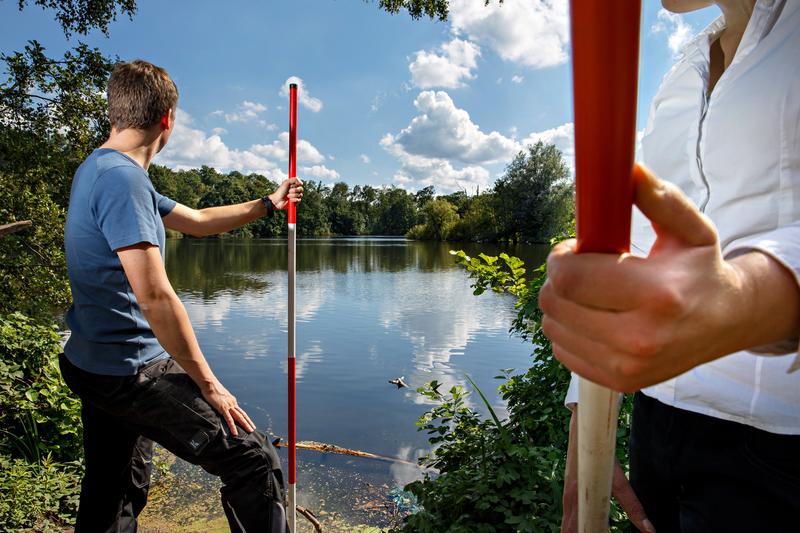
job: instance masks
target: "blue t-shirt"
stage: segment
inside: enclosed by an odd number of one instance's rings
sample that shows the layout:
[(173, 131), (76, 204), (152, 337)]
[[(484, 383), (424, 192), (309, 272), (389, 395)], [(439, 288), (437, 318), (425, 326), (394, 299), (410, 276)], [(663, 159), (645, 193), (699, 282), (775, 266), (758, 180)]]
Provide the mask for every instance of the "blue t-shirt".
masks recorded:
[(66, 314), (66, 321), (72, 333), (64, 349), (66, 357), (76, 366), (88, 372), (107, 375), (133, 375), (146, 363), (167, 356), (143, 315), (116, 252), (120, 248), (144, 242), (158, 246), (164, 259), (165, 230), (161, 217), (166, 216), (177, 203), (157, 193), (145, 170), (129, 157), (113, 149), (96, 149), (79, 167), (73, 180), (65, 231), (66, 263), (74, 302)]

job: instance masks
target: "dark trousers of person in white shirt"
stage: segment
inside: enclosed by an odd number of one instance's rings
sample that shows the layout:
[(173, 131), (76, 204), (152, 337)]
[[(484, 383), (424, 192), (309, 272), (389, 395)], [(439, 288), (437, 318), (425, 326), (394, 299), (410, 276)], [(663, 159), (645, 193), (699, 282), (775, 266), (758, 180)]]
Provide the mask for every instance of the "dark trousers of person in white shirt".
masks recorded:
[(203, 398), (197, 386), (173, 359), (163, 359), (147, 365), (135, 376), (106, 376), (86, 372), (76, 367), (62, 353), (59, 363), (66, 384), (81, 398), (86, 473), (83, 480), (75, 533), (134, 533), (137, 529), (137, 518), (146, 503), (152, 466), (153, 441), (157, 442), (182, 459), (202, 466), (206, 471), (220, 477), (223, 484), (221, 491), (223, 508), (233, 533), (284, 533), (287, 529), (284, 506), (284, 484), (278, 456), (270, 442), (258, 431), (247, 433), (239, 427), (239, 437), (230, 436), (225, 423)]
[(800, 436), (774, 434), (745, 425), (672, 407), (638, 392), (635, 397), (630, 443), (630, 481), (657, 533), (779, 533), (800, 531)]

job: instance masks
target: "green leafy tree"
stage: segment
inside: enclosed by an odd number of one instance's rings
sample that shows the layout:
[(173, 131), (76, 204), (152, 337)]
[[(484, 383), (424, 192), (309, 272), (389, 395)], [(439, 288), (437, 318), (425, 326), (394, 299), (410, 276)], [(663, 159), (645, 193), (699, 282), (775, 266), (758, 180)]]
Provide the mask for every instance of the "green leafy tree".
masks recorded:
[(561, 152), (552, 144), (545, 144), (540, 141), (518, 154), (508, 166), (505, 173), (495, 184), (494, 190), (503, 207), (498, 213), (500, 229), (500, 238), (516, 242), (518, 241), (547, 243), (555, 232), (555, 228), (565, 217), (563, 208), (558, 202), (572, 202), (569, 170), (562, 158)]
[(81, 45), (70, 51), (60, 60), (49, 60), (39, 42), (31, 41), (22, 52), (0, 56), (9, 75), (0, 85), (0, 224), (27, 219), (34, 221), (31, 229), (0, 239), (0, 312), (19, 310), (43, 318), (69, 303), (69, 294), (63, 250), (63, 228), (72, 176), (80, 163), (107, 135), (108, 130), (103, 93), (112, 63), (96, 50)]
[(391, 187), (380, 190), (379, 201), (376, 225), (373, 229), (373, 233), (388, 235), (404, 235), (416, 224), (417, 214), (415, 198), (405, 190), (395, 187)]
[(326, 203), (326, 197), (330, 191), (322, 182), (316, 182), (312, 180), (307, 180), (304, 184), (303, 200), (297, 209), (297, 227), (298, 235), (305, 236), (319, 236), (330, 235), (331, 231), (329, 219), (329, 212)]
[(499, 214), (503, 207), (500, 204), (496, 195), (492, 193), (484, 193), (471, 198), (466, 210), (450, 233), (450, 238), (454, 240), (460, 240), (482, 242), (492, 242), (497, 240), (499, 233)]
[(430, 201), (426, 204), (422, 211), (425, 222), (414, 227), (409, 233), (410, 237), (419, 239), (443, 241), (447, 239), (453, 229), (459, 221), (459, 216), (455, 208), (450, 202), (443, 198)]

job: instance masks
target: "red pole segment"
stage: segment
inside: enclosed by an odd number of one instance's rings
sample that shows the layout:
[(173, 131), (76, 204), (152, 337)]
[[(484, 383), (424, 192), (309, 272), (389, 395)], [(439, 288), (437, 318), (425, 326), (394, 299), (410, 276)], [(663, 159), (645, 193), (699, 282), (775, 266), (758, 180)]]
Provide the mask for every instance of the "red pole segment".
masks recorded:
[(571, 17), (573, 67), (578, 251), (583, 252), (622, 253), (629, 251), (633, 187), (632, 172), (635, 148), (639, 34), (641, 4), (639, 0), (612, 2), (593, 0), (572, 0)]
[[(289, 90), (290, 104), (289, 127), (289, 178), (296, 178), (296, 151), (297, 129), (297, 94), (298, 88), (297, 84), (292, 83)], [(296, 207), (294, 203), (290, 203), (288, 207), (288, 224), (296, 224)]]
[[(291, 201), (288, 206), (288, 343), (288, 457), (289, 507), (287, 511), (290, 532), (296, 531), (296, 426), (296, 311), (295, 307), (296, 299), (296, 206)], [(288, 173), (290, 179), (296, 177), (297, 102), (297, 84), (292, 83), (289, 88), (289, 166)]]
[[(640, 0), (621, 0), (614, 2), (595, 0), (571, 0), (571, 21), (575, 142), (576, 161), (577, 247), (579, 253), (624, 253), (629, 250), (632, 201), (634, 192), (632, 173), (635, 149), (639, 35), (641, 4)], [(578, 454), (579, 532), (596, 533), (607, 531), (618, 412), (618, 393), (581, 378), (578, 414)]]

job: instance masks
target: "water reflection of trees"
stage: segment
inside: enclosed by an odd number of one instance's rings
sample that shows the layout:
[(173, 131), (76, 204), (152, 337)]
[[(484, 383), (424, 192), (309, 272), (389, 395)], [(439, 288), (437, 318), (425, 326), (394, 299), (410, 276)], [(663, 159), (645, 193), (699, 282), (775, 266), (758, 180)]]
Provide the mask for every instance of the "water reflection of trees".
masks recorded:
[[(175, 239), (167, 242), (166, 264), (169, 277), (176, 290), (187, 292), (209, 299), (222, 290), (238, 294), (249, 291), (261, 291), (269, 286), (261, 274), (287, 271), (287, 248), (284, 240), (238, 239)], [(534, 260), (526, 263), (537, 264), (543, 257), (543, 248), (525, 245), (502, 248), (488, 244), (423, 242), (391, 238), (382, 239), (366, 238), (362, 239), (311, 239), (298, 241), (297, 260), (297, 272), (313, 272), (332, 271), (338, 273), (398, 272), (408, 270), (428, 272), (455, 268), (455, 263), (449, 251), (453, 249), (463, 249), (469, 253), (477, 254), (481, 251), (494, 254), (503, 251)]]

